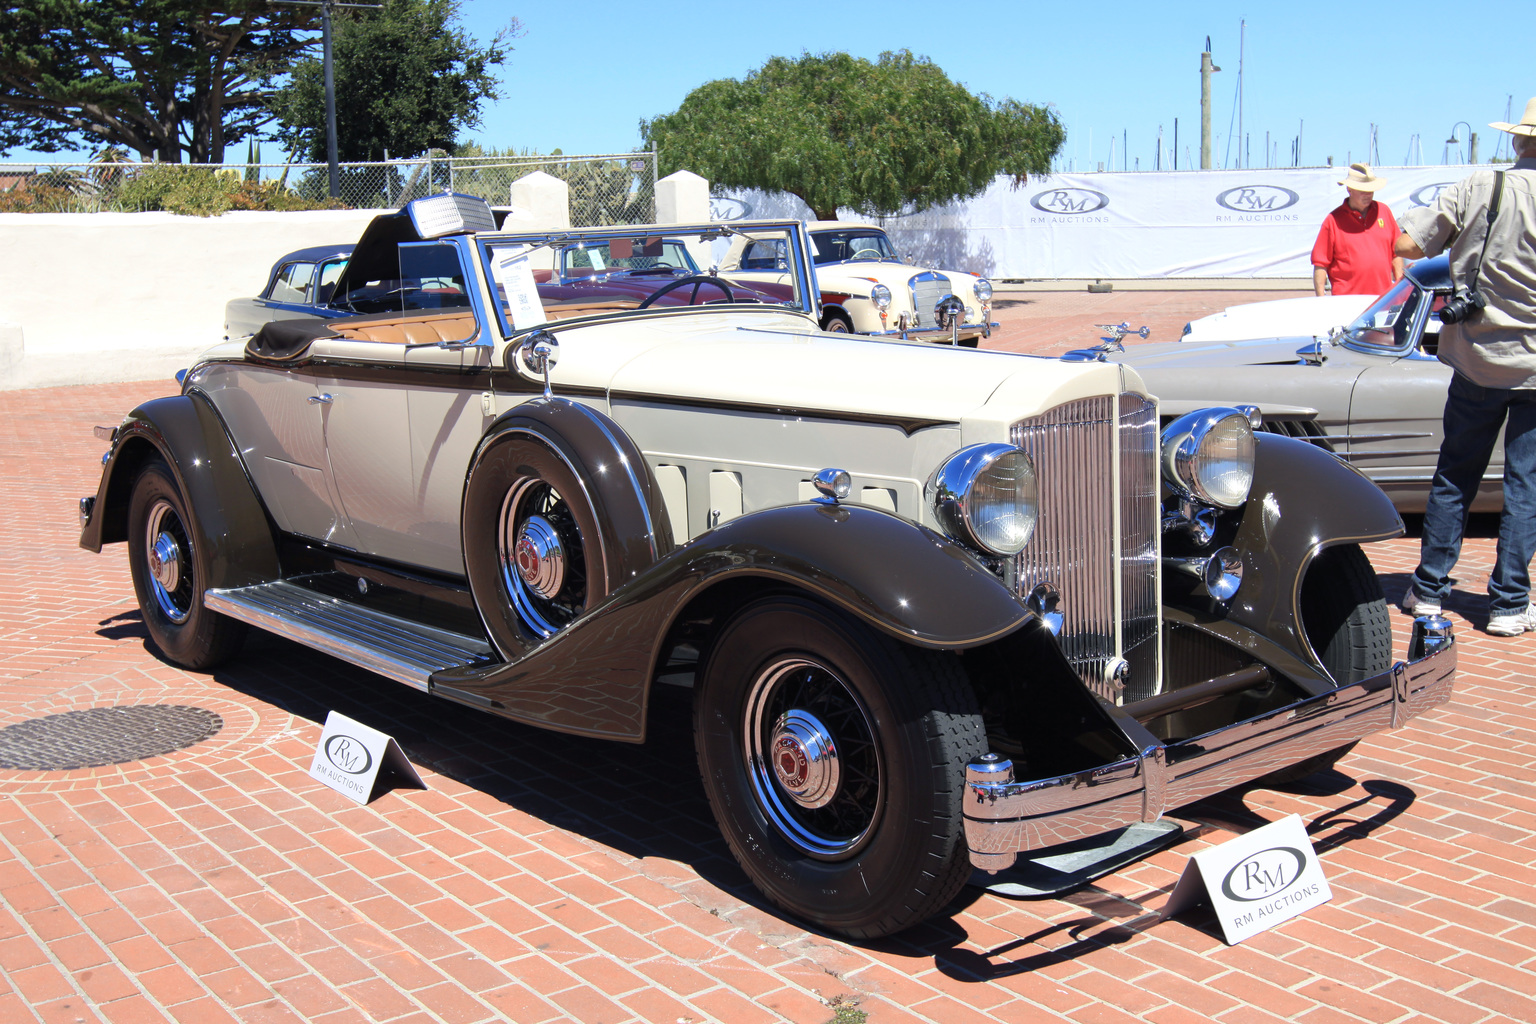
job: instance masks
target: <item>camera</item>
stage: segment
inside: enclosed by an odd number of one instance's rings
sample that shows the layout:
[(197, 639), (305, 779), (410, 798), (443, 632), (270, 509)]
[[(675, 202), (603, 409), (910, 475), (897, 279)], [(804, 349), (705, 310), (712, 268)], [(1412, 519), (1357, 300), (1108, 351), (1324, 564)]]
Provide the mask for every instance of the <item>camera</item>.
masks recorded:
[(1463, 288), (1456, 291), (1445, 303), (1439, 312), (1439, 316), (1442, 323), (1456, 324), (1469, 320), (1479, 313), (1486, 305), (1486, 300), (1475, 288), (1471, 289)]

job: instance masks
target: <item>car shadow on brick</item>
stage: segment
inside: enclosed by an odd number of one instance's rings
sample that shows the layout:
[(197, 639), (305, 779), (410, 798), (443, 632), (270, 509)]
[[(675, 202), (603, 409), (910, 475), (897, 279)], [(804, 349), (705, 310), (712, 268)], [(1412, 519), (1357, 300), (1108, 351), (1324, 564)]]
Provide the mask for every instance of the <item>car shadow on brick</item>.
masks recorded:
[(692, 690), (660, 683), (652, 689), (647, 742), (639, 745), (551, 732), (433, 697), (272, 635), (252, 632), (240, 657), (215, 672), (214, 681), (319, 725), (331, 709), (396, 738), (411, 763), (460, 782), (524, 812), (636, 858), (660, 857), (690, 865), (701, 877), (735, 897), (770, 912), (733, 859), (714, 822), (698, 775), (691, 726)]

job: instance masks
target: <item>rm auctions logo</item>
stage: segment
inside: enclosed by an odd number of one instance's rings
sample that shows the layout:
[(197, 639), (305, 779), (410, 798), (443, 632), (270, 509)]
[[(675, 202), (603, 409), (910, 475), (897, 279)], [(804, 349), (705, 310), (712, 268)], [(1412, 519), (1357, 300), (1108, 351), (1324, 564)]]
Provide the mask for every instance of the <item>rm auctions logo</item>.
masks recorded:
[(723, 197), (715, 197), (710, 199), (710, 220), (715, 221), (730, 221), (746, 219), (752, 217), (753, 209), (751, 204), (739, 199)]
[(1109, 198), (1104, 193), (1085, 188), (1065, 187), (1051, 189), (1038, 193), (1031, 198), (1031, 206), (1045, 213), (1060, 215), (1074, 215), (1090, 213), (1103, 209), (1109, 205)]
[(328, 761), (339, 770), (349, 775), (358, 775), (366, 773), (372, 765), (371, 755), (364, 745), (357, 740), (344, 734), (334, 734), (325, 741), (324, 753)]
[(1218, 205), (1238, 213), (1250, 214), (1259, 213), (1272, 213), (1289, 208), (1299, 201), (1299, 194), (1284, 187), (1260, 184), (1242, 186), (1226, 190), (1218, 195), (1215, 200)]
[(1255, 853), (1241, 861), (1230, 870), (1222, 880), (1222, 893), (1231, 900), (1241, 902), (1252, 902), (1270, 898), (1286, 890), (1300, 877), (1306, 862), (1301, 851), (1290, 847), (1274, 847)]
[(1453, 182), (1440, 182), (1423, 186), (1411, 193), (1409, 197), (1411, 205), (1418, 207), (1427, 207), (1435, 202), (1442, 190), (1450, 186)]

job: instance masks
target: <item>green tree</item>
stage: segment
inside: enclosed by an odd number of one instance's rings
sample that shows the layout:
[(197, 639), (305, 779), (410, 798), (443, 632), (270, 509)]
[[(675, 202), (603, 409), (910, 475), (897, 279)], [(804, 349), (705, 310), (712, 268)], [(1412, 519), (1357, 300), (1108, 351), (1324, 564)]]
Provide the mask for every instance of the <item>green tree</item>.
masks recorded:
[(982, 193), (998, 174), (1010, 175), (1020, 184), (1031, 174), (1045, 174), (1066, 136), (1058, 117), (1047, 108), (971, 94), (929, 60), (904, 51), (882, 53), (875, 64), (843, 53), (803, 54), (797, 61), (776, 56), (742, 80), (726, 79), (708, 82), (691, 92), (676, 111), (641, 123), (641, 135), (657, 148), (662, 175), (686, 168), (722, 186), (787, 192), (798, 196), (822, 219), (834, 219), (839, 208), (851, 208), (869, 216), (913, 212)]
[(313, 44), (319, 9), (257, 0), (30, 0), (0, 8), (0, 156), (17, 146), (48, 152), (115, 145), (164, 162), (221, 162), (226, 146), (245, 140), (275, 119), (267, 104), (273, 92), (270, 80)]
[[(483, 48), (452, 23), (458, 19), (458, 0), (384, 0), (382, 11), (338, 9), (333, 15), (332, 39), (338, 157), (344, 162), (418, 156), (432, 149), (453, 150), (460, 129), (478, 126), (480, 102), (498, 98), (493, 69), (504, 62), (521, 27), (514, 18)], [(312, 57), (296, 64), (289, 84), (273, 102), (280, 119), (278, 138), (290, 151), (317, 163), (327, 159), (323, 65)]]

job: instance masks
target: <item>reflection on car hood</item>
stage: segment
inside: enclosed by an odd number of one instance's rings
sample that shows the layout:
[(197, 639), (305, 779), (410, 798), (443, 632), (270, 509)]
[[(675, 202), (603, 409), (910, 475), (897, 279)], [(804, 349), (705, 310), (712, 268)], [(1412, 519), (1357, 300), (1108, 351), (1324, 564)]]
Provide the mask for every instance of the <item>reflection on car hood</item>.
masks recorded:
[[(956, 422), (982, 408), (996, 395), (1010, 395), (1009, 379), (1027, 375), (1031, 397), (1041, 408), (1075, 397), (1093, 375), (1084, 373), (1085, 366), (1006, 353), (879, 340), (851, 335), (826, 335), (808, 327), (779, 326), (757, 318), (751, 326), (744, 322), (725, 343), (718, 326), (691, 332), (677, 318), (649, 325), (658, 334), (658, 344), (642, 347), (612, 375), (608, 383), (613, 392), (628, 395), (667, 395), (670, 401), (693, 400), (715, 404), (771, 405), (790, 410), (820, 410), (938, 422)], [(1103, 389), (1104, 383), (1094, 378), (1092, 386)]]

